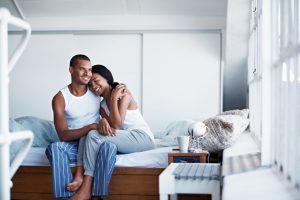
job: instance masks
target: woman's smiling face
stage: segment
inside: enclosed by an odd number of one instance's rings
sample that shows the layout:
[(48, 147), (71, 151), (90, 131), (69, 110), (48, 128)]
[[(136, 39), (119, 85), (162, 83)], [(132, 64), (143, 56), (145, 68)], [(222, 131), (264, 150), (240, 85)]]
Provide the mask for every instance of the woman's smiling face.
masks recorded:
[(107, 80), (100, 75), (96, 73), (93, 73), (89, 83), (89, 87), (94, 94), (101, 96), (106, 89), (109, 88), (109, 84), (108, 84)]

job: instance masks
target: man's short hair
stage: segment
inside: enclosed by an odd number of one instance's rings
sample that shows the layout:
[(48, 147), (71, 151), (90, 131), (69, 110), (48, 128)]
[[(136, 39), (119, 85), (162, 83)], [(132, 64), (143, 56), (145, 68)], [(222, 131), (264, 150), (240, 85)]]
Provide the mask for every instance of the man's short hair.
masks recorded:
[(75, 67), (78, 63), (79, 60), (83, 60), (90, 61), (89, 57), (85, 56), (87, 55), (80, 54), (76, 54), (78, 55), (73, 56), (70, 61), (70, 66)]

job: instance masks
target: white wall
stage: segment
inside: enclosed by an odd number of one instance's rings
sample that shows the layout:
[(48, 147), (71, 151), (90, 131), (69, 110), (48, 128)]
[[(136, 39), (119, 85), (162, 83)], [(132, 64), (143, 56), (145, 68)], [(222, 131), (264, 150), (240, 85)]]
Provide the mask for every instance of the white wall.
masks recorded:
[(162, 130), (172, 121), (184, 119), (204, 119), (213, 116), (220, 112), (221, 81), (220, 66), (221, 53), (220, 38), (220, 33), (205, 33), (201, 32), (185, 33), (178, 33), (154, 33), (144, 34), (143, 41), (143, 60), (144, 64), (143, 95), (144, 118), (151, 124), (154, 131), (158, 131)]
[[(30, 40), (28, 46), (13, 70), (10, 75), (10, 81), (9, 88), (10, 117), (17, 117), (26, 115), (30, 115), (48, 119), (52, 119), (51, 101), (56, 92), (65, 85), (70, 82), (70, 78), (68, 70), (69, 60), (73, 54), (73, 38), (62, 34), (57, 34), (53, 35), (33, 35)], [(10, 36), (9, 39), (10, 46), (15, 46), (17, 36)]]
[[(68, 70), (70, 58), (74, 55), (80, 53), (86, 54), (91, 58), (92, 64), (103, 64), (110, 68), (116, 80), (127, 84), (134, 95), (146, 119), (153, 131), (162, 131), (170, 121), (185, 119), (201, 119), (209, 117), (220, 112), (221, 86), (221, 76), (220, 72), (221, 50), (220, 32), (201, 32), (197, 31), (181, 32), (161, 32), (104, 34), (99, 32), (91, 34), (72, 34), (67, 32), (63, 34), (55, 33), (46, 33), (33, 34), (29, 44), (13, 72), (11, 73), (10, 90), (10, 116), (14, 118), (26, 115), (31, 115), (47, 119), (52, 119), (51, 101), (56, 92), (70, 82), (70, 76)], [(15, 45), (17, 37), (13, 35), (9, 37), (11, 46)]]
[[(122, 82), (127, 84), (134, 95), (138, 103), (141, 103), (141, 60), (140, 56), (141, 42), (141, 35), (137, 34), (126, 34), (120, 35), (116, 34), (108, 35), (104, 34), (96, 35), (51, 34), (33, 34), (28, 46), (15, 68), (10, 75), (10, 116), (14, 118), (26, 115), (31, 115), (47, 119), (52, 119), (52, 111), (51, 104), (52, 98), (61, 88), (70, 83), (69, 62), (72, 56), (76, 54), (82, 53), (89, 56), (93, 64), (104, 64), (113, 72), (116, 81)], [(13, 35), (9, 41), (12, 47), (9, 51), (12, 51), (18, 37)]]
[(81, 53), (85, 54), (89, 56), (93, 64), (102, 64), (109, 68), (114, 76), (115, 81), (125, 83), (128, 87), (134, 96), (138, 104), (141, 105), (141, 90), (142, 92), (141, 84), (142, 80), (141, 79), (141, 63), (141, 41), (141, 34), (96, 34), (92, 35), (81, 34), (77, 35), (74, 35), (74, 40), (76, 47), (76, 53)]

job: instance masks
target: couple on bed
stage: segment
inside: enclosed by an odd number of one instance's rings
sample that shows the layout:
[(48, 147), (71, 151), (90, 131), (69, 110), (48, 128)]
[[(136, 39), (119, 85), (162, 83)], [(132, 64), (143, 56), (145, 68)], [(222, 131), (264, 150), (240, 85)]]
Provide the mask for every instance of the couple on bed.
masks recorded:
[[(69, 70), (71, 77), (71, 83), (56, 94), (53, 99), (52, 104), (54, 116), (54, 123), (61, 141), (49, 145), (46, 152), (52, 168), (52, 185), (55, 198), (66, 198), (71, 197), (72, 200), (80, 200), (94, 198), (105, 198), (108, 194), (108, 188), (116, 160), (116, 152), (129, 153), (148, 150), (154, 148), (154, 139), (153, 135), (138, 109), (138, 107), (129, 90), (124, 84), (119, 84), (115, 82), (111, 73), (105, 66), (99, 65), (92, 66), (89, 58), (84, 55), (76, 55), (71, 58)], [(77, 161), (77, 166), (74, 179), (70, 169), (69, 164)]]

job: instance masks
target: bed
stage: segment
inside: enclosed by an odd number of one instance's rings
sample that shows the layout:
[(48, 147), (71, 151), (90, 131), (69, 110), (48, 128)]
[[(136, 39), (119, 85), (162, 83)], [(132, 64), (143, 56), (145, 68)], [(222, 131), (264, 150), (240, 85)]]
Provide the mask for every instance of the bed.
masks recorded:
[[(157, 148), (149, 151), (127, 154), (118, 155), (116, 163), (109, 189), (109, 199), (119, 200), (150, 200), (159, 199), (158, 184), (158, 180), (159, 174), (168, 166), (168, 154), (177, 143), (175, 139), (178, 135), (189, 134), (188, 130), (194, 122), (191, 120), (181, 120), (170, 124), (162, 133), (155, 134)], [(57, 134), (54, 127), (53, 122), (32, 117), (24, 117), (10, 121), (10, 127), (16, 130), (29, 129), (34, 133), (35, 137), (32, 148), (19, 169), (13, 178), (13, 186), (11, 191), (12, 199), (52, 199), (51, 182), (51, 171), (48, 160), (45, 155), (45, 148), (50, 142), (54, 142), (58, 140)], [(218, 152), (218, 150), (228, 148), (246, 128), (249, 124), (248, 113), (242, 115), (230, 112), (226, 112), (221, 115), (203, 121), (205, 124), (209, 133), (206, 138), (202, 142), (202, 146), (206, 146), (210, 152)], [(223, 153), (216, 153), (215, 157), (210, 153), (210, 161), (220, 162), (222, 160), (218, 156)], [(178, 197), (184, 199), (193, 199), (193, 196)], [(201, 199), (211, 199), (206, 194)], [(199, 199), (198, 195), (196, 199)]]
[[(152, 150), (129, 154), (117, 155), (116, 167), (114, 170), (111, 182), (109, 188), (109, 195), (108, 199), (115, 200), (159, 200), (159, 184), (158, 180), (160, 174), (168, 165), (168, 153), (175, 147), (162, 147)], [(11, 192), (11, 199), (27, 200), (30, 199), (34, 200), (39, 199), (47, 200), (54, 199), (52, 196), (51, 185), (51, 170), (47, 159), (44, 153), (45, 148), (33, 147), (30, 150), (27, 156), (13, 178), (13, 186)], [(180, 195), (178, 199), (186, 199), (191, 200), (196, 199), (209, 200), (211, 199), (210, 195)]]
[[(135, 199), (144, 200), (158, 199), (158, 175), (168, 166), (168, 154), (176, 144), (174, 137), (180, 133), (182, 134), (186, 132), (188, 121), (183, 121), (168, 128), (169, 136), (165, 137), (166, 133), (158, 133), (155, 140), (157, 148), (149, 151), (118, 155), (109, 190), (109, 199)], [(12, 134), (16, 131), (25, 130), (31, 130), (34, 134), (34, 138), (33, 145), (18, 171), (13, 178), (13, 186), (11, 192), (12, 199), (52, 199), (51, 182), (51, 171), (49, 163), (45, 155), (45, 149), (49, 143), (54, 142), (59, 140), (52, 121), (29, 116), (14, 119), (10, 119), (10, 127)], [(12, 145), (11, 151), (12, 157), (21, 149), (22, 141)]]
[[(116, 165), (110, 185), (110, 190), (109, 199), (124, 199), (122, 200), (131, 199), (146, 199), (144, 200), (158, 199), (158, 176), (168, 164), (167, 157), (168, 152), (171, 151), (172, 147), (163, 147), (148, 151), (129, 154), (118, 155), (117, 158)], [(30, 149), (28, 154), (21, 166), (13, 178), (12, 199), (52, 199), (51, 182), (51, 172), (48, 160), (45, 155), (45, 148), (34, 147)]]

